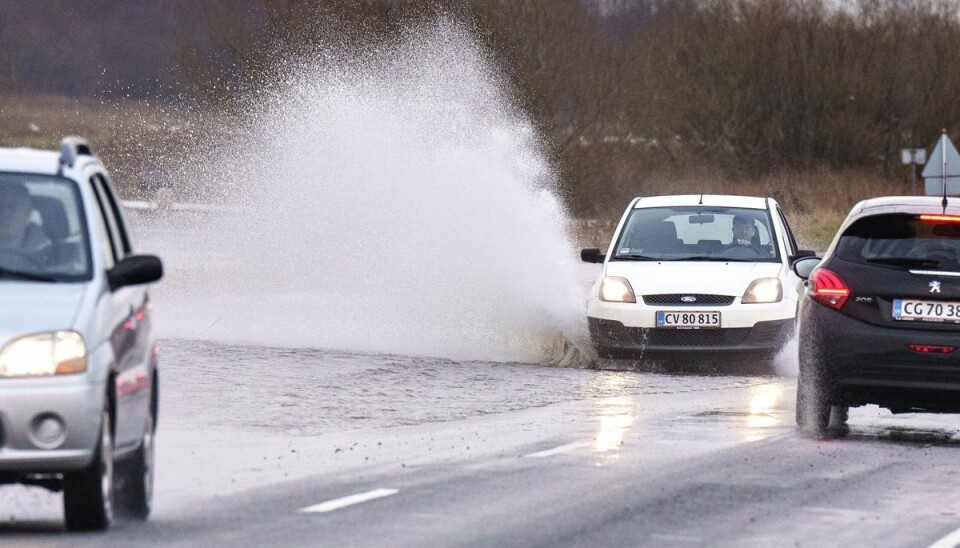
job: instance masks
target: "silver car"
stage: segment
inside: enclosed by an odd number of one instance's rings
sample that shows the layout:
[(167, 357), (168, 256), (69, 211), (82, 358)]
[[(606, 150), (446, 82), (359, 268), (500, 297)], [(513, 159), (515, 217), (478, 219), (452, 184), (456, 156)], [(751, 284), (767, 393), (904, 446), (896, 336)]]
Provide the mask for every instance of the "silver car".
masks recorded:
[(23, 483), (63, 491), (64, 519), (69, 530), (97, 530), (109, 527), (115, 505), (133, 517), (145, 519), (150, 511), (153, 482), (154, 440), (158, 406), (157, 348), (152, 330), (152, 305), (147, 286), (162, 277), (162, 264), (156, 256), (134, 254), (120, 203), (103, 165), (84, 140), (72, 137), (63, 139), (60, 151), (0, 148), (0, 483)]

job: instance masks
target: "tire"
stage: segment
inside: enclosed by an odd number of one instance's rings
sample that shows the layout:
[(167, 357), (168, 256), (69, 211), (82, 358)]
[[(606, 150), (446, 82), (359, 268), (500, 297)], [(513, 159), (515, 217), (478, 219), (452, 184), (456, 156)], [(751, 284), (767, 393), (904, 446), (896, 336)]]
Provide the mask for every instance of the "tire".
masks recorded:
[(816, 378), (814, 373), (801, 365), (798, 381), (796, 408), (796, 420), (800, 430), (816, 437), (840, 437), (848, 433), (847, 422), (849, 407), (833, 401), (832, 391), (826, 383)]
[(817, 342), (811, 339), (805, 344), (801, 343), (798, 348), (798, 380), (796, 410), (796, 420), (801, 431), (819, 437), (827, 435), (831, 417), (831, 404), (829, 387), (816, 352)]
[(125, 516), (140, 520), (146, 520), (151, 512), (154, 483), (155, 443), (155, 418), (152, 409), (148, 414), (146, 427), (140, 446), (129, 460), (122, 463), (120, 467), (120, 508)]
[(93, 461), (82, 471), (64, 474), (63, 503), (66, 528), (71, 531), (87, 531), (104, 530), (108, 528), (113, 518), (113, 477), (114, 469), (113, 452), (112, 423), (109, 411), (104, 409), (100, 432), (100, 442), (95, 451)]
[(849, 406), (838, 404), (831, 405), (831, 412), (829, 428), (830, 434), (835, 437), (845, 437), (849, 432), (847, 422), (849, 414)]
[(823, 436), (827, 434), (831, 415), (831, 407), (824, 397), (823, 390), (809, 380), (810, 374), (806, 375), (801, 371), (798, 381), (796, 409), (796, 421), (801, 431), (816, 436)]

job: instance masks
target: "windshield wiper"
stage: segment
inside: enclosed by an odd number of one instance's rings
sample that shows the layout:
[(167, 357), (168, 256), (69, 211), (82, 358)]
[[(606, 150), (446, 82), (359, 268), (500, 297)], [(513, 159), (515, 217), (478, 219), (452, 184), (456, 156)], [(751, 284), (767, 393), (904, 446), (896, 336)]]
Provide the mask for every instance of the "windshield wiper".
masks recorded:
[(612, 258), (615, 260), (622, 260), (645, 261), (652, 261), (673, 260), (671, 259), (666, 259), (651, 257), (643, 255), (635, 254), (628, 254), (626, 255), (616, 255)]
[(940, 261), (931, 259), (927, 259), (903, 257), (886, 257), (882, 258), (867, 259), (868, 263), (907, 267), (932, 267), (939, 266)]
[(58, 278), (52, 276), (22, 271), (0, 267), (0, 279), (17, 279), (33, 281), (51, 282), (58, 281)]
[(757, 262), (750, 259), (732, 258), (728, 258), (715, 256), (711, 256), (699, 255), (701, 256), (696, 256), (682, 257), (673, 260), (684, 261), (706, 261), (729, 262)]

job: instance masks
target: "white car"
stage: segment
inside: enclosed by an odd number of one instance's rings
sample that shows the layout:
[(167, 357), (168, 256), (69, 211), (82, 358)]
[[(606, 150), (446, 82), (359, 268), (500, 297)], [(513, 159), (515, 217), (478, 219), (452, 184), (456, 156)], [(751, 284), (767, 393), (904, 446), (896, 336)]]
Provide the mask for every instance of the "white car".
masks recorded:
[(798, 248), (785, 217), (777, 203), (770, 198), (716, 195), (680, 195), (635, 198), (624, 212), (605, 256), (597, 248), (581, 250), (582, 261), (603, 264), (603, 268), (588, 298), (588, 317), (591, 339), (601, 357), (638, 359), (698, 354), (745, 353), (769, 359), (793, 337), (801, 281), (790, 267), (793, 260), (815, 254)]

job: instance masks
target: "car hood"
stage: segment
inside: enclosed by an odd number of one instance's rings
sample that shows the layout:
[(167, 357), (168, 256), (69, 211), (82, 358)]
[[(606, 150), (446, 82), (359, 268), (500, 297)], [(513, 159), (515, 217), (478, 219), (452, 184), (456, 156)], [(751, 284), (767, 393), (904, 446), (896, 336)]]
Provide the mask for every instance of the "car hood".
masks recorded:
[(7, 343), (10, 339), (26, 334), (54, 330), (73, 329), (76, 316), (86, 288), (86, 284), (48, 283), (40, 283), (16, 281), (2, 281), (0, 285), (0, 344)]
[(637, 295), (675, 294), (680, 293), (742, 296), (751, 282), (759, 278), (778, 277), (783, 266), (779, 263), (711, 262), (688, 261), (666, 262), (656, 262), (610, 261), (606, 267), (606, 275), (627, 278)]

